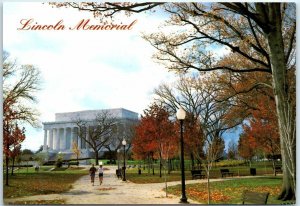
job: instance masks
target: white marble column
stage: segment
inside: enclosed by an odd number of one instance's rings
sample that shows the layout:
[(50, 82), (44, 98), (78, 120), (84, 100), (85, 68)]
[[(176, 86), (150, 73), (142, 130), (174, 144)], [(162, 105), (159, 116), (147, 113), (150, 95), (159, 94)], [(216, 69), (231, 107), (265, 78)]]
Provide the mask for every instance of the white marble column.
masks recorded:
[(44, 129), (44, 140), (43, 151), (47, 151), (47, 131), (48, 130)]
[(72, 134), (72, 127), (69, 127), (67, 131), (68, 131), (67, 134), (67, 149), (72, 150), (72, 136), (71, 138)]
[(53, 129), (50, 129), (49, 134), (49, 144), (50, 150), (51, 150), (55, 149), (53, 147)]
[(64, 131), (65, 141), (65, 149), (69, 149), (68, 138), (68, 128), (67, 127), (63, 130), (66, 130)]
[(60, 139), (60, 146), (61, 150), (65, 150), (66, 148), (66, 128), (62, 128), (63, 132), (62, 131), (62, 135)]
[(58, 151), (60, 151), (60, 139), (59, 130), (61, 129), (57, 128), (56, 128), (55, 132), (56, 130), (55, 135), (55, 149)]
[(56, 129), (54, 128), (52, 129), (53, 133), (53, 150), (56, 150), (57, 149), (56, 144)]

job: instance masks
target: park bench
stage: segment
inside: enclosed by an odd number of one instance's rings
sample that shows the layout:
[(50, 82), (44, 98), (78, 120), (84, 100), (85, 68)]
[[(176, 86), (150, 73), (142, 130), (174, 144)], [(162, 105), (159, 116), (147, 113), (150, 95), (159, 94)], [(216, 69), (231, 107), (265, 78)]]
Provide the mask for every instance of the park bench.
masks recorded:
[(242, 204), (249, 204), (249, 203), (258, 205), (262, 205), (267, 204), (267, 200), (268, 200), (269, 193), (259, 193), (246, 190), (245, 190), (242, 195)]
[(203, 178), (204, 180), (205, 176), (205, 175), (200, 173), (202, 173), (202, 170), (191, 170), (192, 178), (193, 179), (195, 179), (199, 177), (201, 180)]
[(233, 172), (230, 172), (229, 169), (220, 169), (221, 174), (222, 178), (230, 175), (231, 176), (233, 177)]
[(274, 171), (276, 177), (277, 173), (282, 173), (282, 170), (280, 166), (275, 166)]

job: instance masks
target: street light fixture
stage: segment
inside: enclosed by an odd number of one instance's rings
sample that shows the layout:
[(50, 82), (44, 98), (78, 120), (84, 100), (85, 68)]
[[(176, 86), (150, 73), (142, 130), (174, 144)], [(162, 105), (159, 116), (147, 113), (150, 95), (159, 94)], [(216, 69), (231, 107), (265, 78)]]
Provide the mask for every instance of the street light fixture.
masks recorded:
[(181, 178), (182, 192), (182, 196), (180, 200), (180, 203), (188, 203), (187, 200), (185, 188), (185, 176), (184, 159), (184, 149), (183, 132), (183, 122), (186, 116), (186, 113), (184, 109), (180, 106), (176, 113), (176, 116), (177, 118), (180, 122), (180, 132), (181, 150)]
[(125, 163), (125, 158), (126, 152), (125, 148), (126, 144), (126, 140), (124, 139), (123, 139), (122, 144), (124, 147), (124, 160), (123, 173), (123, 181), (126, 181), (125, 172), (126, 168)]

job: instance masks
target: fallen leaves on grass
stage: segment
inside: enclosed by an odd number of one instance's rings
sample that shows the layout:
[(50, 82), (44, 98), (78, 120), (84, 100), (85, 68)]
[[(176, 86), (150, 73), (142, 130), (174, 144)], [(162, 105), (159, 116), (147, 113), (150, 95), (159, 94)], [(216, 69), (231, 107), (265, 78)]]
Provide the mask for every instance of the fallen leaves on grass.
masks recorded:
[[(272, 203), (280, 204), (282, 202), (277, 202), (272, 200), (280, 193), (282, 183), (282, 179), (266, 178), (257, 178), (253, 179), (239, 179), (221, 182), (212, 182), (210, 187), (211, 195), (211, 204), (241, 204), (241, 197), (244, 190), (246, 190), (263, 193), (265, 192), (269, 192), (271, 198), (269, 198)], [(186, 190), (187, 194), (187, 197), (195, 200), (199, 202), (206, 203), (208, 198), (207, 187), (207, 183), (198, 183), (194, 184), (188, 184)], [(175, 185), (177, 186), (172, 186), (167, 189), (169, 193), (180, 197), (181, 193), (181, 189), (180, 185)]]
[(71, 184), (84, 174), (62, 174), (42, 173), (39, 174), (19, 174), (13, 178), (10, 179), (10, 186), (4, 186), (4, 198), (6, 198), (28, 196), (44, 194), (48, 194), (59, 193), (64, 192), (70, 189)]
[[(196, 189), (192, 188), (188, 188), (187, 191), (188, 196), (192, 197), (196, 199), (200, 199), (202, 201), (207, 201), (208, 197), (208, 192), (206, 191), (200, 191)], [(217, 191), (212, 191), (210, 196), (211, 200), (215, 202), (219, 202), (222, 201), (222, 202), (226, 201), (230, 199), (230, 197), (225, 195), (221, 192)]]
[(228, 188), (224, 189), (228, 192), (232, 192), (237, 191), (240, 193), (241, 193), (245, 190), (248, 190), (253, 192), (266, 193), (270, 193), (270, 195), (274, 195), (275, 196), (279, 194), (281, 189), (282, 188), (278, 185), (279, 186), (272, 186), (274, 187), (268, 186), (258, 186), (254, 188), (252, 187), (247, 187), (243, 186), (245, 187), (233, 188)]

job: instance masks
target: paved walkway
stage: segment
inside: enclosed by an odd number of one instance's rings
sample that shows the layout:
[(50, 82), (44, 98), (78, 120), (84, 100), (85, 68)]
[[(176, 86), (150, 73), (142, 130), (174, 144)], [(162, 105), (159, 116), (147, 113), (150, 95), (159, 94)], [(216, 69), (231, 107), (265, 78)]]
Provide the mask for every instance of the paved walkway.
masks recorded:
[[(104, 177), (104, 183), (100, 186), (98, 177), (96, 175), (95, 182), (95, 186), (91, 186), (89, 174), (82, 177), (74, 183), (72, 189), (65, 193), (60, 194), (40, 195), (33, 196), (21, 198), (9, 199), (4, 199), (6, 204), (12, 203), (19, 200), (21, 201), (26, 200), (43, 200), (64, 199), (66, 202), (66, 204), (179, 204), (180, 197), (169, 195), (168, 194), (168, 198), (163, 190), (165, 183), (140, 184), (136, 184), (128, 181), (124, 182), (116, 177), (115, 173), (116, 167), (114, 166), (105, 166), (110, 170), (105, 170)], [(208, 180), (188, 180), (185, 184), (194, 183), (205, 182)], [(169, 182), (168, 185), (169, 186), (180, 184), (180, 180), (175, 182)], [(202, 204), (189, 199), (188, 201), (193, 204)], [(214, 179), (210, 181), (222, 181), (227, 179)]]

